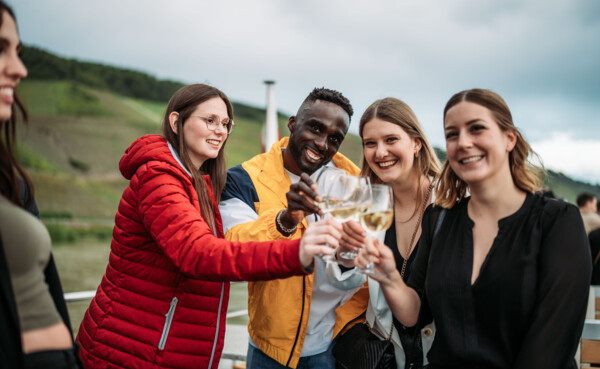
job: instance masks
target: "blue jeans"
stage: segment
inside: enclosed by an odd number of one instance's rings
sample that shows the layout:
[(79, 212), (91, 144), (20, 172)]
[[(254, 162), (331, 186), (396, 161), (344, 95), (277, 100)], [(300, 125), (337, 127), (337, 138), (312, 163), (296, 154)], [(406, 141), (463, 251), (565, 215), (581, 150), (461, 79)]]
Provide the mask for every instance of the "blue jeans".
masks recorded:
[[(246, 361), (246, 369), (281, 369), (288, 368), (269, 357), (259, 349), (249, 344)], [(332, 349), (333, 343), (329, 346), (328, 350), (322, 353), (310, 356), (301, 357), (297, 366), (297, 369), (335, 369), (335, 360), (332, 354)]]

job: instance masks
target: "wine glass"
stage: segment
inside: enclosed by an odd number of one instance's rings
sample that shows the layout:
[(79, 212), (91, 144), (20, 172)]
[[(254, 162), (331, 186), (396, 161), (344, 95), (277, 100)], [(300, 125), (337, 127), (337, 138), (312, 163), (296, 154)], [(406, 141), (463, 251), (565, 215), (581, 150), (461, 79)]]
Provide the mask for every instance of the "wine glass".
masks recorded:
[[(391, 186), (384, 184), (373, 184), (371, 187), (372, 202), (368, 210), (359, 215), (360, 223), (367, 232), (367, 237), (376, 238), (378, 233), (387, 230), (391, 225), (393, 221), (393, 207), (394, 203), (393, 192)], [(372, 259), (362, 272), (368, 275), (382, 275), (374, 270)]]
[[(367, 203), (361, 200), (365, 197), (363, 191), (368, 188), (368, 180), (367, 178), (350, 175), (343, 170), (333, 167), (324, 167), (317, 177), (317, 191), (321, 196), (322, 200), (318, 205), (323, 212), (333, 218), (342, 223), (356, 216), (360, 211), (364, 211)], [(333, 258), (326, 259), (333, 261)]]
[[(370, 207), (372, 203), (372, 195), (370, 179), (367, 177), (359, 177), (359, 185), (355, 194), (355, 201), (357, 206), (356, 211), (351, 219), (354, 220), (359, 221), (359, 215), (367, 211)], [(356, 250), (348, 251), (338, 253), (339, 257), (348, 260), (353, 260), (358, 254), (359, 249)]]

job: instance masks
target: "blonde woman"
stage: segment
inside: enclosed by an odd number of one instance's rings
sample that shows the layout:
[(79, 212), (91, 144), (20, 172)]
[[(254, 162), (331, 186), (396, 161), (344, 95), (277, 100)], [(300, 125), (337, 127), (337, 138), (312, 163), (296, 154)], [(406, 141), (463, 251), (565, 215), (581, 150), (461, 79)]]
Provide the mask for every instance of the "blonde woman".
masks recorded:
[(438, 331), (427, 359), (431, 368), (576, 368), (574, 357), (584, 322), (591, 272), (590, 253), (581, 217), (576, 206), (536, 194), (541, 182), (537, 172), (527, 161), (533, 151), (513, 123), (510, 111), (502, 98), (490, 90), (474, 89), (459, 92), (449, 100), (444, 111), (444, 128), (446, 140), (447, 157), (436, 192), (436, 206), (426, 212), (422, 228), (428, 230), (436, 223), (442, 208), (446, 209), (438, 233), (424, 232), (408, 284), (399, 277), (391, 251), (379, 243), (368, 243), (357, 258), (357, 265), (364, 266), (372, 256), (377, 269), (386, 276), (378, 279), (395, 317), (406, 326), (416, 325), (423, 298), (427, 300)]
[[(374, 102), (369, 106), (361, 117), (359, 131), (363, 145), (363, 160), (361, 175), (369, 177), (372, 183), (386, 183), (392, 187), (394, 195), (394, 218), (393, 225), (381, 238), (395, 259), (398, 267), (398, 272), (406, 281), (410, 274), (410, 266), (414, 260), (421, 233), (421, 221), (424, 210), (431, 202), (434, 182), (440, 171), (437, 159), (421, 128), (416, 116), (410, 107), (399, 99), (388, 97)], [(369, 291), (370, 299), (365, 320), (372, 331), (382, 339), (390, 339), (394, 345), (397, 368), (417, 368), (427, 363), (424, 356), (433, 337), (433, 326), (425, 327), (426, 317), (419, 326), (407, 328), (394, 319), (377, 281), (369, 279)], [(347, 267), (352, 267), (354, 262), (340, 257), (345, 252), (360, 249), (365, 240), (364, 231), (357, 222), (351, 221), (344, 224), (344, 234), (338, 250), (338, 262)], [(332, 283), (341, 288), (350, 288), (364, 283), (365, 277), (356, 271), (341, 273), (337, 266), (329, 265)], [(344, 280), (340, 284), (335, 280)]]

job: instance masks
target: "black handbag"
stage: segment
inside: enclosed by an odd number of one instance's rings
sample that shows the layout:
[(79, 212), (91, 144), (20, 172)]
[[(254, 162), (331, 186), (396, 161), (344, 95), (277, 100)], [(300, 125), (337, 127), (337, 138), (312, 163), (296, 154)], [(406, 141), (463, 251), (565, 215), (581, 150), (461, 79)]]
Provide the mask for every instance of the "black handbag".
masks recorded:
[(336, 360), (336, 369), (391, 369), (396, 368), (396, 364), (393, 343), (388, 340), (382, 340), (370, 331), (369, 327), (365, 324), (356, 324), (345, 333), (338, 338), (332, 349), (333, 356)]

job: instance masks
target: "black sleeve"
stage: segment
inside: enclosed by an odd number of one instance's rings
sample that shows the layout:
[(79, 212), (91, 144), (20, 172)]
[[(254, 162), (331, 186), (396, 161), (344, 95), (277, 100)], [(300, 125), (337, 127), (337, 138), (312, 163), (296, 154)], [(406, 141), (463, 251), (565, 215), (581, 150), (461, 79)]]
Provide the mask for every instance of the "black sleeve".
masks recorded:
[(591, 249), (591, 253), (592, 261), (596, 261), (593, 264), (592, 281), (592, 285), (600, 285), (600, 229), (597, 229), (589, 233), (589, 240)]
[(2, 320), (2, 324), (0, 324), (0, 368), (20, 368), (22, 364), (22, 353), (19, 323), (14, 295), (3, 248), (2, 239), (0, 236), (0, 316)]
[(555, 208), (548, 211), (546, 206), (541, 220), (543, 236), (538, 259), (538, 272), (539, 280), (535, 303), (535, 309), (514, 366), (515, 369), (538, 368), (575, 368), (574, 356), (580, 339), (584, 323), (590, 284), (591, 268), (590, 248), (579, 211), (575, 206), (554, 200), (548, 204)]

